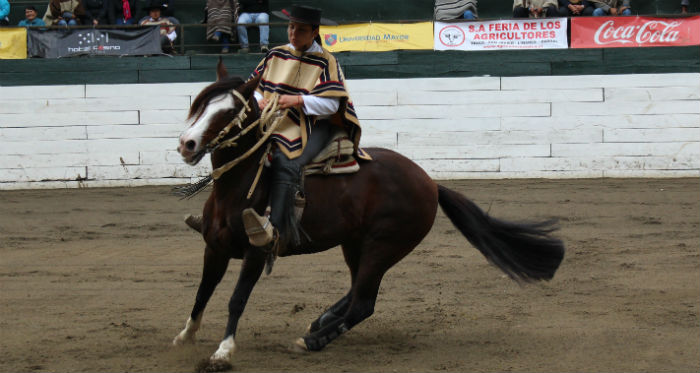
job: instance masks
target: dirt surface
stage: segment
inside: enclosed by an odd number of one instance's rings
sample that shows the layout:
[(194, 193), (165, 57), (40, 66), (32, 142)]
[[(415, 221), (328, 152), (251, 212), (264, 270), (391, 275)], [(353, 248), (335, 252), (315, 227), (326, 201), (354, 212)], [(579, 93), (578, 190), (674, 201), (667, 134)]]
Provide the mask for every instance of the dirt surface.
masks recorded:
[[(239, 323), (234, 371), (380, 371), (509, 371), (554, 372), (567, 371), (683, 372), (700, 371), (700, 179), (642, 179), (453, 181), (441, 183), (462, 192), (496, 217), (511, 219), (558, 217), (568, 254), (553, 281), (520, 287), (492, 266), (457, 231), (440, 211), (431, 233), (419, 247), (385, 276), (374, 315), (318, 353), (298, 354), (287, 349), (302, 334), (309, 322), (343, 295), (349, 287), (349, 276), (338, 248), (319, 254), (279, 259), (271, 276), (262, 276)], [(168, 187), (22, 191), (0, 191), (0, 371), (192, 372), (197, 362), (215, 352), (225, 327), (228, 299), (232, 293), (240, 262), (234, 260), (208, 306), (196, 345), (174, 348), (170, 342), (183, 327), (192, 306), (201, 271), (203, 241), (182, 224), (182, 215), (200, 210), (205, 196), (184, 202), (168, 195)]]

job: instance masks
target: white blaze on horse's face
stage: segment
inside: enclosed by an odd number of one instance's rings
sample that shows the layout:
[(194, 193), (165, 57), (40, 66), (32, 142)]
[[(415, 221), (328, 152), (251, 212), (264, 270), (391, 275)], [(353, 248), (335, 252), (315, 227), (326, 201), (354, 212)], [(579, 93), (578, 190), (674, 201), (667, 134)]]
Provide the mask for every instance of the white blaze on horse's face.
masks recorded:
[[(181, 134), (179, 140), (179, 145), (177, 149), (186, 163), (193, 165), (199, 162), (204, 155), (206, 144), (203, 138), (211, 124), (211, 120), (218, 114), (223, 111), (227, 111), (235, 108), (233, 97), (229, 94), (223, 94), (210, 100), (203, 112), (191, 126)], [(207, 142), (212, 139), (206, 139)]]

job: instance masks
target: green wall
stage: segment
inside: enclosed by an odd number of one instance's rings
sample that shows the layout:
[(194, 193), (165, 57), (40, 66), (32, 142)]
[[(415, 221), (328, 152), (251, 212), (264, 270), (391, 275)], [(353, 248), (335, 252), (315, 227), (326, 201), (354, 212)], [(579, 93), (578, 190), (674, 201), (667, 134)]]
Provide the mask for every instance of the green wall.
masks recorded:
[[(336, 53), (348, 79), (431, 77), (500, 76), (579, 75), (606, 74), (700, 72), (700, 47), (688, 47), (591, 49), (488, 51), (471, 52), (451, 51), (444, 52), (428, 51), (399, 51), (375, 53)], [(215, 77), (215, 67), (219, 57), (214, 55), (195, 55), (168, 57), (86, 57), (55, 59), (0, 60), (0, 85), (10, 86), (21, 85), (95, 84), (176, 82), (214, 81)], [(231, 74), (247, 77), (263, 56), (262, 54), (226, 55), (222, 58)]]

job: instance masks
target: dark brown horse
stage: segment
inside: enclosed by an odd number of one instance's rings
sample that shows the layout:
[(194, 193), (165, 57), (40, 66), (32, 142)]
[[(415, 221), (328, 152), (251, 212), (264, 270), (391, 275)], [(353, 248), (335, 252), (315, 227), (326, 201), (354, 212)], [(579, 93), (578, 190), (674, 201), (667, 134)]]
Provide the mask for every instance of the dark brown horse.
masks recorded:
[[(491, 262), (516, 281), (523, 282), (551, 279), (564, 256), (564, 247), (561, 241), (549, 235), (554, 230), (552, 221), (533, 223), (511, 223), (492, 218), (463, 196), (435, 183), (419, 166), (401, 155), (385, 149), (365, 149), (374, 160), (362, 164), (359, 172), (347, 175), (310, 176), (305, 179), (306, 206), (300, 224), (306, 234), (300, 247), (291, 247), (281, 256), (321, 252), (340, 245), (351, 275), (350, 290), (311, 324), (305, 336), (296, 341), (298, 348), (305, 350), (320, 350), (331, 341), (372, 315), (381, 281), (385, 273), (418, 245), (432, 227), (439, 204), (453, 223), (473, 245)], [(193, 341), (207, 302), (226, 271), (230, 258), (243, 259), (237, 285), (229, 303), (229, 315), (224, 338), (208, 362), (225, 367), (232, 363), (236, 329), (249, 297), (266, 264), (267, 253), (250, 245), (243, 226), (241, 212), (250, 206), (262, 214), (268, 202), (269, 170), (263, 170), (258, 186), (250, 199), (245, 197), (257, 174), (259, 162), (266, 150), (261, 146), (248, 157), (214, 181), (212, 191), (204, 207), (202, 233), (206, 244), (203, 273), (193, 309), (185, 328), (174, 340), (175, 345)], [(222, 139), (235, 136), (260, 115), (253, 93), (258, 82), (227, 77), (223, 64), (217, 66), (218, 80), (203, 90), (194, 101), (190, 110), (191, 125), (180, 137), (179, 151), (187, 163), (196, 164), (207, 151), (211, 151), (212, 167), (216, 169), (251, 149), (259, 139), (260, 131), (251, 131), (236, 139), (236, 146), (221, 149), (211, 145)], [(240, 112), (246, 112), (247, 117), (240, 126), (228, 126)], [(226, 127), (232, 128), (229, 132), (220, 132)]]

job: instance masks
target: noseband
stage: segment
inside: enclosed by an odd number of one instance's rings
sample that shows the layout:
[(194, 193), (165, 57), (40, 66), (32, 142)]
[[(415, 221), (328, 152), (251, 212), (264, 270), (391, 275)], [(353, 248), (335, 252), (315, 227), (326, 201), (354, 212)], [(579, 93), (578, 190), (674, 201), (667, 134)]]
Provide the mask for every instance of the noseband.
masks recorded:
[[(246, 99), (235, 89), (230, 92), (234, 97), (239, 99), (245, 107), (220, 131), (218, 135), (207, 144), (203, 150), (207, 153), (212, 153), (219, 149), (238, 146), (237, 141), (254, 129), (259, 128), (261, 135), (253, 146), (244, 153), (236, 158), (213, 170), (211, 174), (205, 177), (197, 182), (183, 187), (179, 187), (175, 189), (175, 193), (184, 197), (192, 197), (214, 180), (218, 180), (222, 175), (246, 159), (261, 147), (268, 139), (278, 126), (282, 118), (286, 116), (287, 110), (279, 114), (279, 94), (274, 94), (271, 100), (260, 113), (260, 117), (244, 128), (242, 125), (251, 110)], [(268, 152), (264, 152), (263, 156), (260, 161), (258, 171), (249, 191), (247, 197), (249, 200), (252, 195), (259, 179), (264, 163), (264, 159)], [(242, 130), (233, 137), (229, 139), (225, 139), (234, 126), (238, 127)]]

